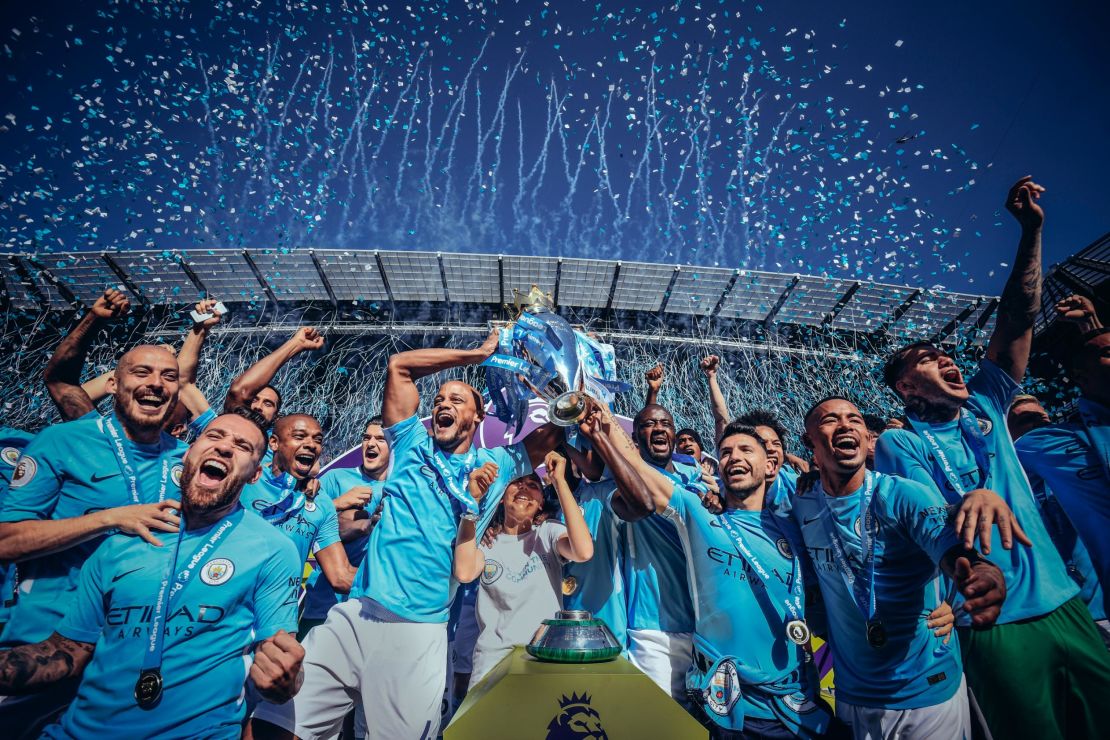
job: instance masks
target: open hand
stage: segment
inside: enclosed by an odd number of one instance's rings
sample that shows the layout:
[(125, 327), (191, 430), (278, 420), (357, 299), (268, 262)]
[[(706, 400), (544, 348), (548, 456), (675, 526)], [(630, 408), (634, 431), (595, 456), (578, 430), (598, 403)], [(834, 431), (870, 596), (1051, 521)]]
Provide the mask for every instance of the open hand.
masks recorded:
[(961, 537), (965, 548), (972, 549), (977, 535), (981, 552), (988, 555), (991, 551), (992, 526), (997, 523), (1003, 548), (1007, 550), (1012, 549), (1014, 538), (1026, 546), (1033, 546), (1031, 541), (1021, 527), (1009, 506), (998, 494), (987, 489), (977, 489), (970, 492), (964, 497), (954, 523), (956, 534)]
[(373, 489), (369, 486), (362, 485), (352, 487), (334, 500), (334, 505), (337, 511), (341, 511), (350, 509), (363, 508), (373, 498)]
[(151, 529), (168, 532), (178, 532), (180, 523), (179, 511), (182, 506), (178, 500), (167, 500), (158, 503), (129, 505), (107, 509), (103, 512), (108, 526), (130, 534), (136, 535), (153, 545), (161, 547), (163, 543), (152, 534)]
[(946, 601), (942, 601), (927, 617), (926, 626), (933, 630), (933, 634), (938, 637), (944, 637), (943, 644), (948, 644), (951, 638), (951, 634), (955, 623), (955, 614), (951, 606)]

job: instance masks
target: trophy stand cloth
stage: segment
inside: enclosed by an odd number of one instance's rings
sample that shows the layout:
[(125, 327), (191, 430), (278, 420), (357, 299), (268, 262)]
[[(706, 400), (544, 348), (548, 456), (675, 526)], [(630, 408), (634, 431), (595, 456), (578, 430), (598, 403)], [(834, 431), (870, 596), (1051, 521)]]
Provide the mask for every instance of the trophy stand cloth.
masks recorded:
[(542, 740), (603, 737), (613, 740), (624, 738), (656, 738), (704, 740), (709, 732), (640, 671), (620, 657), (608, 662), (584, 664), (540, 662), (528, 655), (523, 647), (517, 647), (470, 691), (450, 724), (443, 732), (444, 740), (519, 740), (523, 738)]

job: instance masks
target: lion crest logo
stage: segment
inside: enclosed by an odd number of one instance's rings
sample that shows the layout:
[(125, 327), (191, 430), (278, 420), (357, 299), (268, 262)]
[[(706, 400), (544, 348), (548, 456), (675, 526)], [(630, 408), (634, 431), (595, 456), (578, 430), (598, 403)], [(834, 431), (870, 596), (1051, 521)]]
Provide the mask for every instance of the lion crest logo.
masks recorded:
[(546, 740), (608, 740), (608, 736), (602, 727), (600, 715), (590, 704), (591, 697), (584, 693), (580, 696), (573, 692), (570, 697), (563, 695), (559, 700), (560, 712), (549, 722)]

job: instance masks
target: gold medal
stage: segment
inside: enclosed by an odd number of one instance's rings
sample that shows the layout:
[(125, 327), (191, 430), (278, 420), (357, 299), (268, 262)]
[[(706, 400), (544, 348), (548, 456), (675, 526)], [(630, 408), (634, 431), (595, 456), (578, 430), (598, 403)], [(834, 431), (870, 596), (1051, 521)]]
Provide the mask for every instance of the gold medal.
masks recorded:
[(571, 576), (566, 576), (562, 582), (562, 593), (568, 596), (573, 594), (577, 589), (577, 581), (575, 577)]

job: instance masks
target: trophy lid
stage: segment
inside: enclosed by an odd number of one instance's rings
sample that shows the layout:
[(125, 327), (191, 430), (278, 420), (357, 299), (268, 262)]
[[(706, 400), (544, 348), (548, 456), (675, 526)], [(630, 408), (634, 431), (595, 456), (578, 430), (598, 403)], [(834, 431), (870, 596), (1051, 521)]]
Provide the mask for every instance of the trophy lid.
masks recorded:
[(552, 296), (542, 291), (537, 284), (532, 284), (530, 289), (526, 294), (514, 288), (513, 290), (515, 297), (515, 305), (518, 312), (522, 310), (530, 313), (543, 312), (554, 312), (555, 308)]

